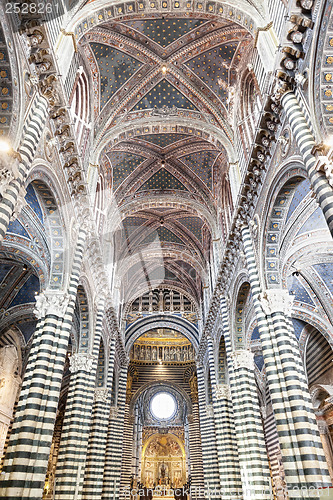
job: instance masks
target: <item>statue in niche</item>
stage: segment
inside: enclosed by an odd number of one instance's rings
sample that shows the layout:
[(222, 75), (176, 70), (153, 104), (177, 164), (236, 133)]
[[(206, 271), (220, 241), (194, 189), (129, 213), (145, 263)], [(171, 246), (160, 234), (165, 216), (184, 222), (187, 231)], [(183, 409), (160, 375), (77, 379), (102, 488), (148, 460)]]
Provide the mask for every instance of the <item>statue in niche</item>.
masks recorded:
[(134, 358), (138, 360), (140, 356), (140, 350), (139, 345), (135, 345), (134, 352)]
[(144, 346), (141, 346), (140, 355), (140, 360), (144, 360), (145, 358), (145, 353)]
[(180, 347), (177, 347), (177, 353), (176, 351), (177, 359), (179, 362), (181, 359), (181, 354)]
[(151, 359), (151, 350), (149, 349), (152, 349), (148, 346), (147, 345), (146, 352), (146, 359), (149, 360)]
[(173, 346), (170, 350), (170, 360), (175, 360), (175, 357), (176, 351), (174, 347)]
[(153, 346), (152, 353), (152, 360), (157, 360), (157, 350), (156, 345), (154, 348)]
[(165, 354), (165, 361), (169, 361), (170, 359), (169, 352), (169, 348), (165, 348), (164, 352)]

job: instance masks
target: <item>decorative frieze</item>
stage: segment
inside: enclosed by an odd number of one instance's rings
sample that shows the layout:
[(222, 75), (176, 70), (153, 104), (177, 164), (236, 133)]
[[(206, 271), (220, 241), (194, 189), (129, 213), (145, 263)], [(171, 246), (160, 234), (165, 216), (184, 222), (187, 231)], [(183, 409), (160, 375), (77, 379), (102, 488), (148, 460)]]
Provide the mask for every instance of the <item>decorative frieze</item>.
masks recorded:
[(54, 315), (58, 317), (64, 317), (70, 298), (68, 294), (64, 292), (52, 291), (46, 290), (40, 294), (36, 298), (36, 302), (35, 307), (33, 312), (37, 319), (41, 319), (47, 315)]
[(292, 309), (294, 298), (287, 290), (277, 289), (271, 289), (263, 292), (260, 296), (260, 302), (262, 306), (263, 310), (266, 315), (271, 315), (274, 313), (281, 312), (287, 316), (291, 316)]
[(117, 418), (119, 411), (118, 406), (111, 406), (110, 413), (110, 418)]

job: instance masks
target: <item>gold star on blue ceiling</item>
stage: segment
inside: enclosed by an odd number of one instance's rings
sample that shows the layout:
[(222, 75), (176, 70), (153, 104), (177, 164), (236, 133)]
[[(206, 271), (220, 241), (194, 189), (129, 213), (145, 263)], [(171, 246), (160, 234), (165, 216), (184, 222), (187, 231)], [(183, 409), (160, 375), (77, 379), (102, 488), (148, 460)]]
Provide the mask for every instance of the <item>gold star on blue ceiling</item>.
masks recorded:
[(208, 21), (205, 20), (187, 19), (150, 19), (152, 20), (132, 21), (122, 23), (138, 31), (163, 47), (166, 47), (184, 35)]
[(234, 56), (238, 43), (235, 41), (227, 44), (219, 46), (204, 53), (187, 62), (186, 65), (191, 69), (220, 97), (223, 102), (228, 97), (227, 93), (228, 81), (228, 70)]
[(166, 227), (158, 227), (156, 231), (152, 231), (141, 243), (142, 244), (149, 244), (156, 241), (176, 243), (184, 245), (184, 243), (182, 240)]
[(212, 181), (212, 166), (214, 161), (219, 153), (220, 152), (214, 151), (201, 151), (199, 152), (190, 154), (181, 158), (181, 161), (187, 165), (192, 171), (196, 173), (199, 178), (206, 184), (209, 189), (211, 189)]
[(174, 190), (181, 190), (185, 191), (186, 190), (185, 186), (168, 171), (162, 167), (159, 171), (152, 176), (140, 187), (139, 191), (150, 190), (165, 190), (169, 189)]
[(184, 226), (195, 235), (198, 240), (201, 241), (202, 235), (202, 231), (203, 221), (198, 217), (184, 217), (177, 220)]
[(142, 66), (142, 63), (130, 56), (114, 48), (98, 43), (91, 43), (91, 47), (97, 61), (100, 75), (100, 106), (101, 110), (103, 107), (114, 93)]
[(115, 191), (119, 186), (145, 159), (145, 158), (138, 155), (131, 154), (126, 152), (113, 151), (108, 153), (108, 156), (111, 163), (112, 168), (113, 182), (113, 190)]
[(139, 136), (138, 138), (149, 142), (159, 146), (162, 148), (164, 148), (176, 142), (186, 138), (186, 137), (190, 137), (186, 134), (181, 134), (173, 133), (165, 134), (167, 133), (163, 134), (150, 134), (142, 136)]
[(146, 95), (133, 109), (134, 111), (146, 109), (150, 109), (155, 107), (160, 108), (164, 106), (171, 108), (174, 106), (180, 108), (192, 110), (196, 110), (196, 107), (180, 92), (172, 85), (164, 79), (149, 92)]

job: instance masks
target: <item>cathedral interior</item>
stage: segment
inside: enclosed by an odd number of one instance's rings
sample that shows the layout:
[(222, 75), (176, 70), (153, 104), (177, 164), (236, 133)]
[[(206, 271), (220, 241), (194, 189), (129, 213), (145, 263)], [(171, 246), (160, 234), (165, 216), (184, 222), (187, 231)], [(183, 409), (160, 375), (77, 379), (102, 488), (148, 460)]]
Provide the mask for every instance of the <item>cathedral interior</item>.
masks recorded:
[(34, 0), (0, 2), (0, 497), (9, 500), (110, 500), (163, 498), (185, 500), (289, 500), (329, 497), (333, 471), (333, 0)]

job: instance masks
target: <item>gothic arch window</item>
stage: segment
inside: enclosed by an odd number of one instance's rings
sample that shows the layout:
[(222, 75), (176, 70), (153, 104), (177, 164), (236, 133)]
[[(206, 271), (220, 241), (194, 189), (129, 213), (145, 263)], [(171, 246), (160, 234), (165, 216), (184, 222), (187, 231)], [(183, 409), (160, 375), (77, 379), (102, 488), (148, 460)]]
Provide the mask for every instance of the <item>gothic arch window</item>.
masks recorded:
[(261, 98), (259, 88), (254, 75), (253, 72), (248, 70), (243, 77), (242, 88), (243, 89), (242, 94), (239, 128), (243, 145), (245, 157), (249, 151), (255, 135), (255, 130), (261, 107)]
[(90, 129), (90, 108), (89, 89), (87, 77), (83, 71), (83, 68), (80, 68), (80, 73), (73, 91), (72, 97), (71, 110), (73, 115), (74, 121), (74, 127), (78, 144), (81, 145), (81, 152), (84, 147), (87, 141), (88, 130)]
[(97, 228), (100, 230), (101, 229), (101, 225), (103, 222), (104, 199), (103, 195), (105, 187), (104, 183), (104, 179), (102, 175), (99, 176), (96, 186), (95, 199), (94, 205)]

